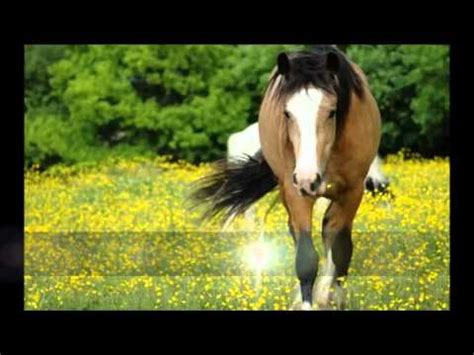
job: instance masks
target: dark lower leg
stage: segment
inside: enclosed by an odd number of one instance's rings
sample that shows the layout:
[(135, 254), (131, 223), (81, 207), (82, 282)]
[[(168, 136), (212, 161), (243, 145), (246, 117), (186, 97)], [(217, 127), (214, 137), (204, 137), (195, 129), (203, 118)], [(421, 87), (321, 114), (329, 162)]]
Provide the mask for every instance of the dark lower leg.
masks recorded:
[[(328, 307), (332, 299), (336, 296), (335, 298), (338, 308), (342, 308), (343, 297), (342, 286), (340, 281), (336, 278), (347, 275), (352, 253), (351, 228), (351, 224), (344, 220), (344, 216), (341, 212), (343, 211), (337, 203), (331, 203), (327, 210), (323, 219), (322, 228), (322, 234), (326, 257), (326, 261), (324, 267), (322, 277), (319, 281), (316, 293), (316, 299), (320, 307)], [(335, 285), (335, 289), (331, 288)], [(339, 294), (334, 294), (333, 291)]]
[(296, 260), (295, 264), (296, 272), (299, 281), (302, 294), (302, 301), (308, 305), (312, 305), (312, 290), (317, 273), (318, 263), (318, 256), (313, 244), (311, 236), (312, 218), (312, 211), (314, 203), (314, 199), (309, 199), (299, 196), (291, 181), (287, 180), (281, 190), (283, 200), (289, 216), (289, 231), (292, 236), (296, 246)]
[(336, 277), (347, 276), (353, 250), (353, 246), (351, 236), (351, 229), (348, 227), (346, 227), (341, 229), (335, 233), (334, 240), (331, 247), (334, 263), (336, 267)]
[(297, 240), (296, 263), (296, 273), (299, 280), (302, 294), (302, 300), (312, 305), (312, 290), (318, 270), (318, 255), (314, 247), (310, 232), (305, 232), (300, 235)]
[(335, 234), (331, 247), (332, 256), (335, 267), (335, 289), (337, 294), (335, 299), (337, 308), (340, 309), (345, 309), (345, 291), (344, 291), (339, 277), (343, 277), (347, 276), (353, 250), (353, 246), (351, 238), (351, 229), (348, 227), (338, 230)]

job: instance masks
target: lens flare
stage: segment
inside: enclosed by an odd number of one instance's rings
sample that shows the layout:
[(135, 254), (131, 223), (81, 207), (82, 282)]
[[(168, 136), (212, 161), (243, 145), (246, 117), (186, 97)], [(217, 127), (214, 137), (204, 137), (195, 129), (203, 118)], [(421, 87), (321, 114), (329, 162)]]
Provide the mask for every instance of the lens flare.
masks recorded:
[(272, 250), (271, 245), (260, 241), (248, 245), (245, 250), (244, 257), (244, 261), (248, 268), (256, 272), (256, 273), (260, 273), (264, 270), (269, 268), (271, 262), (272, 254)]

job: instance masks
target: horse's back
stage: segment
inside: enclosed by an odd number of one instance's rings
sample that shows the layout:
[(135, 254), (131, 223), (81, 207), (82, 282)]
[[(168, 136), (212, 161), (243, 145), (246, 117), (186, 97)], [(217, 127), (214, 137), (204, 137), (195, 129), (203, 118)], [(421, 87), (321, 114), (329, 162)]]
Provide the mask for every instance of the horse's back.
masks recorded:
[[(365, 74), (357, 64), (351, 62), (352, 67), (361, 80), (363, 90), (360, 98), (356, 93), (352, 92), (352, 100), (348, 116), (345, 122), (346, 127), (342, 136), (339, 141), (339, 145), (338, 156), (335, 160), (337, 165), (341, 165), (343, 168), (337, 168), (343, 175), (352, 176), (359, 176), (361, 179), (366, 177), (369, 171), (370, 166), (376, 157), (379, 147), (381, 136), (381, 115), (376, 101), (372, 93), (367, 79)], [(340, 164), (344, 161), (347, 161), (349, 156), (352, 163)]]
[(238, 157), (246, 155), (253, 156), (260, 150), (260, 141), (259, 136), (258, 121), (245, 129), (239, 132), (233, 134), (229, 136), (228, 143), (228, 158)]

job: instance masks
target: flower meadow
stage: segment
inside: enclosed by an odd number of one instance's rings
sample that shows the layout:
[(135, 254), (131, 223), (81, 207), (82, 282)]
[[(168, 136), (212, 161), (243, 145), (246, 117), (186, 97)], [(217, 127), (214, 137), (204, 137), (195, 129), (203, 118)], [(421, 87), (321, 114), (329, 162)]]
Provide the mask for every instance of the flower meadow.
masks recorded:
[[(25, 171), (25, 257), (24, 306), (26, 310), (289, 310), (298, 288), (294, 270), (294, 246), (286, 226), (287, 216), (282, 205), (278, 202), (265, 219), (265, 215), (278, 191), (265, 196), (248, 216), (240, 216), (223, 232), (219, 221), (201, 222), (201, 210), (193, 207), (189, 199), (192, 182), (210, 172), (211, 164), (192, 165), (184, 162), (171, 162), (163, 156), (155, 158), (113, 159), (104, 162), (69, 166), (55, 166), (41, 172), (35, 168)], [(391, 181), (391, 190), (394, 196), (365, 194), (353, 226), (354, 253), (348, 277), (342, 280), (347, 292), (347, 310), (448, 310), (450, 290), (449, 193), (449, 160), (444, 158), (424, 159), (399, 155), (388, 156), (382, 168)], [(321, 220), (328, 201), (320, 198), (315, 207), (313, 226), (313, 240), (323, 262), (324, 258), (321, 236)], [(260, 258), (262, 249), (265, 255), (263, 263), (254, 262)]]

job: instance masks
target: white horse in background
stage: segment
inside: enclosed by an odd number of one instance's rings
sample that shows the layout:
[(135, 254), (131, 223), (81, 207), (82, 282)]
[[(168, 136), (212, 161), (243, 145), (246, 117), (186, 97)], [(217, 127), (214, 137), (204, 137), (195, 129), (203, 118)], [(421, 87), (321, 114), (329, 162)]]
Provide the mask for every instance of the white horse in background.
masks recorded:
[[(241, 158), (247, 156), (253, 157), (261, 148), (259, 135), (258, 122), (255, 122), (243, 130), (232, 134), (229, 136), (227, 144), (227, 160), (229, 161), (236, 158)], [(382, 162), (380, 157), (377, 155), (371, 164), (368, 174), (365, 180), (365, 188), (373, 193), (386, 191), (389, 185), (389, 180), (383, 173), (381, 169)], [(250, 207), (244, 214), (246, 220), (253, 230), (255, 220), (255, 207)], [(225, 230), (231, 223), (235, 217), (235, 215), (233, 215), (227, 219), (222, 229)], [(267, 213), (275, 205), (276, 199), (271, 205)]]

